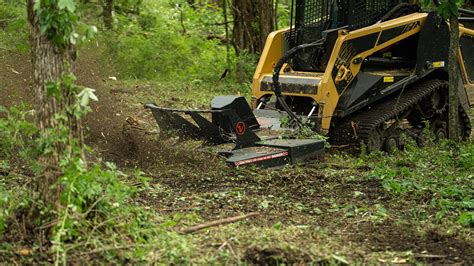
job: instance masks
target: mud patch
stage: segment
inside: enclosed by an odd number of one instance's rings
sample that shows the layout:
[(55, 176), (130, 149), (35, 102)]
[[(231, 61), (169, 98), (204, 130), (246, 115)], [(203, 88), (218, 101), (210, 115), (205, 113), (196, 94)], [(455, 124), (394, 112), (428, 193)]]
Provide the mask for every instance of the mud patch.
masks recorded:
[(268, 265), (270, 266), (283, 265), (287, 264), (288, 265), (307, 263), (311, 261), (311, 257), (306, 254), (297, 254), (293, 252), (279, 248), (266, 248), (252, 247), (247, 249), (244, 256), (244, 260), (251, 265)]

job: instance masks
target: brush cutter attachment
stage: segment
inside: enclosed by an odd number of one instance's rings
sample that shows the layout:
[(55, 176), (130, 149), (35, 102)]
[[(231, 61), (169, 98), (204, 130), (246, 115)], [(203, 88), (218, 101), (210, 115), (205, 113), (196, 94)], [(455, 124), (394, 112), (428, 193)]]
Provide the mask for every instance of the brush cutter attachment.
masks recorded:
[[(222, 148), (216, 152), (227, 158), (227, 162), (233, 166), (255, 165), (259, 167), (271, 167), (300, 162), (313, 158), (324, 151), (324, 141), (310, 139), (306, 140), (284, 139), (275, 138), (263, 140), (256, 133), (260, 128), (258, 121), (244, 97), (236, 96), (218, 96), (213, 99), (210, 110), (187, 110), (158, 107), (154, 104), (146, 104), (145, 108), (150, 109), (162, 132), (171, 133), (183, 138), (192, 138), (202, 140), (207, 144)], [(226, 143), (235, 143), (232, 149), (224, 147)]]
[[(145, 107), (151, 110), (161, 130), (173, 133), (183, 138), (190, 137), (203, 140), (207, 143), (217, 145), (226, 143), (235, 142), (234, 150), (254, 146), (261, 139), (252, 131), (260, 127), (250, 108), (243, 97), (225, 96), (218, 96), (212, 102), (212, 110), (187, 110), (164, 108), (159, 107), (153, 104), (147, 104)], [(203, 116), (211, 114), (212, 122)], [(189, 116), (190, 120), (185, 119), (182, 115)]]

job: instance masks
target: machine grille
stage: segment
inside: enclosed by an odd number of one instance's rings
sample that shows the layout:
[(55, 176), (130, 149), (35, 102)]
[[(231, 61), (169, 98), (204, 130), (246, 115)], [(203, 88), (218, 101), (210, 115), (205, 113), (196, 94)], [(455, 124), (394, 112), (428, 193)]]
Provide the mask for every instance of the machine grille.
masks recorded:
[(396, 0), (293, 0), (292, 8), (291, 29), (286, 35), (287, 41), (290, 47), (318, 40), (322, 37), (322, 32), (329, 29), (333, 29), (341, 27), (348, 26), (349, 30), (356, 30), (373, 24), (382, 18), (388, 12), (398, 4), (410, 1)]
[[(342, 27), (346, 27), (350, 30), (354, 30), (366, 27), (375, 23), (396, 6), (401, 3), (408, 3), (411, 1), (403, 0), (293, 0), (291, 8), (291, 25), (290, 29), (285, 36), (287, 50), (299, 45), (314, 42), (321, 39), (325, 31)], [(322, 71), (325, 67), (324, 56), (332, 51), (326, 51), (331, 45), (325, 47), (321, 46), (307, 49), (303, 51), (293, 59), (292, 66), (295, 70), (304, 71)]]

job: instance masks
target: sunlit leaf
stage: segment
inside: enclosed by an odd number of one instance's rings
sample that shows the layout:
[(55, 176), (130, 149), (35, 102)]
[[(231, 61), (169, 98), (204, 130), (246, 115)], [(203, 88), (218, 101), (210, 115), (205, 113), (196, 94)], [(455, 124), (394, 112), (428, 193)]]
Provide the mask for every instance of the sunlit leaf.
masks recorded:
[(80, 102), (80, 106), (85, 107), (87, 107), (89, 104), (90, 100), (97, 101), (98, 101), (98, 97), (94, 94), (95, 90), (90, 88), (84, 88), (78, 95), (79, 100)]
[(65, 9), (66, 9), (70, 12), (73, 13), (75, 10), (76, 9), (74, 0), (59, 0), (58, 3), (58, 8), (62, 10)]

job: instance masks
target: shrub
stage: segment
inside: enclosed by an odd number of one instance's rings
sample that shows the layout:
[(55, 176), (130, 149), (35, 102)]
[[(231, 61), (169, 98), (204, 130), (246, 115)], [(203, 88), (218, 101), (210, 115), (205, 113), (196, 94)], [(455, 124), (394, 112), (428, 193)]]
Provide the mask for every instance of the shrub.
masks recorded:
[(4, 46), (8, 48), (15, 48), (23, 53), (27, 53), (29, 49), (29, 43), (28, 39), (29, 35), (29, 30), (27, 25), (24, 2), (23, 4), (18, 1), (2, 1), (0, 4), (0, 45)]
[[(105, 39), (107, 43), (108, 51), (117, 70), (122, 78), (145, 79), (157, 79), (165, 81), (191, 81), (195, 80), (208, 81), (217, 81), (228, 66), (226, 47), (220, 43), (224, 37), (223, 26), (218, 27), (220, 10), (212, 6), (194, 9), (183, 3), (171, 7), (162, 1), (154, 3), (146, 3), (142, 13), (135, 19), (118, 15), (119, 26), (116, 32), (109, 33)], [(245, 72), (248, 80), (252, 77), (256, 61), (256, 57), (243, 54), (243, 58), (237, 58), (234, 53), (230, 54), (231, 65), (236, 66), (239, 62)], [(237, 70), (232, 72), (237, 74)]]
[(380, 154), (372, 154), (364, 159), (374, 167), (373, 177), (380, 180), (384, 188), (391, 193), (408, 197), (415, 200), (428, 201), (426, 213), (435, 212), (436, 222), (441, 222), (447, 218), (447, 220), (457, 220), (464, 225), (472, 224), (472, 210), (474, 206), (474, 191), (472, 184), (474, 177), (472, 171), (474, 164), (474, 143), (452, 143), (446, 140), (442, 140), (438, 142), (429, 142), (424, 148), (412, 143), (407, 143), (405, 151), (397, 153), (391, 156), (384, 156)]

